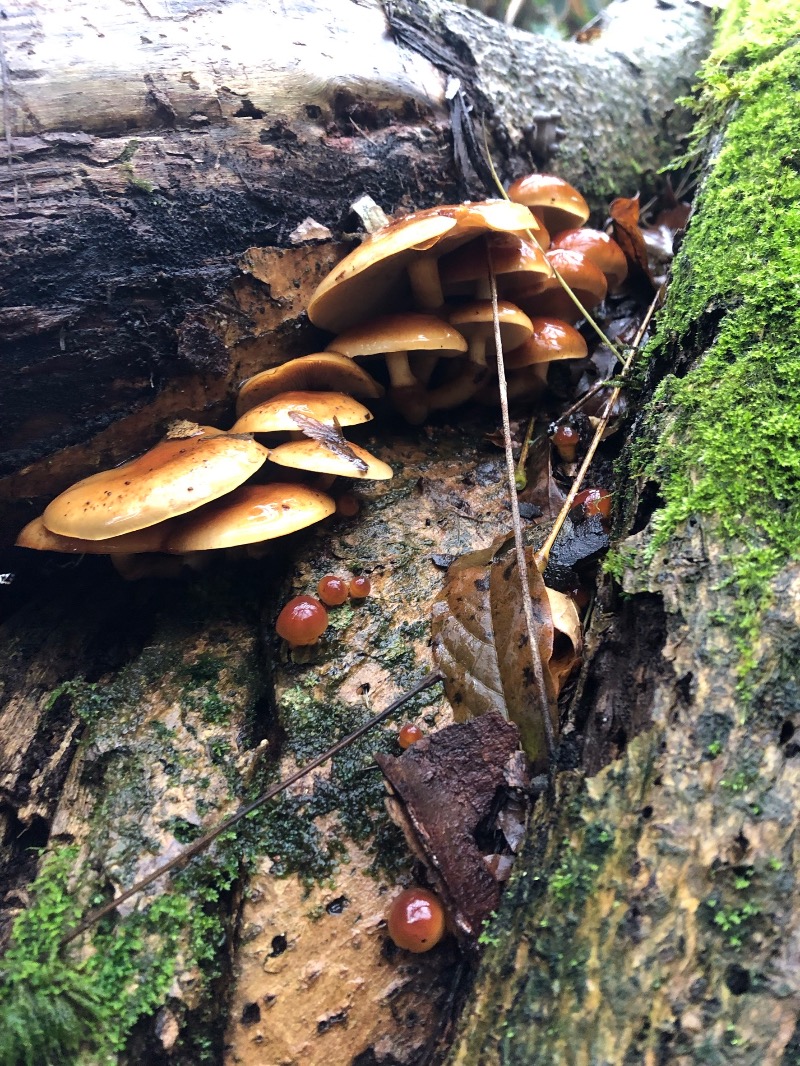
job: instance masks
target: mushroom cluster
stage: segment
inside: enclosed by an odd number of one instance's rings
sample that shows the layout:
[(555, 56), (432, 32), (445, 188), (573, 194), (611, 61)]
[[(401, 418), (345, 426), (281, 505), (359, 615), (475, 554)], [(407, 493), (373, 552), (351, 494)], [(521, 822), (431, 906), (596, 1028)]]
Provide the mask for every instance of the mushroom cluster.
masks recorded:
[(431, 411), (454, 407), (475, 397), (491, 400), (495, 328), (492, 306), (489, 262), (496, 278), (500, 337), (506, 357), (510, 398), (530, 399), (543, 389), (550, 361), (586, 357), (588, 347), (574, 325), (583, 315), (561, 285), (564, 280), (588, 312), (620, 285), (628, 270), (621, 248), (603, 232), (584, 228), (590, 210), (580, 193), (562, 179), (537, 173), (518, 180), (509, 189), (509, 199), (441, 206), (415, 212), (372, 233), (325, 277), (310, 300), (308, 315), (314, 324), (337, 334), (326, 350), (352, 358), (384, 356), (389, 377), (389, 400), (411, 423), (420, 424)]
[[(259, 373), (244, 382), (238, 394), (237, 420), (229, 432), (194, 425), (123, 466), (90, 476), (65, 491), (22, 531), (16, 544), (41, 550), (126, 556), (143, 553), (178, 555), (269, 540), (321, 520), (337, 508), (322, 486), (254, 476), (266, 462), (323, 477), (391, 478), (392, 468), (343, 436), (340, 428), (370, 421), (372, 414), (360, 401), (380, 398), (384, 389), (356, 360), (383, 355), (388, 372), (390, 401), (411, 423), (420, 424), (430, 412), (454, 407), (473, 398), (491, 400), (498, 391), (492, 384), (495, 331), (489, 263), (498, 287), (498, 329), (504, 349), (510, 399), (528, 399), (542, 391), (551, 361), (586, 357), (588, 347), (575, 326), (582, 313), (561, 286), (564, 279), (587, 311), (622, 283), (628, 267), (620, 247), (602, 232), (584, 228), (590, 210), (581, 194), (561, 179), (539, 174), (517, 180), (509, 190), (509, 199), (441, 206), (417, 211), (372, 233), (324, 278), (310, 300), (310, 321), (336, 335), (326, 349)], [(268, 434), (266, 445), (254, 438)]]
[[(229, 432), (185, 422), (178, 425), (170, 436), (139, 457), (120, 466), (91, 475), (65, 490), (19, 533), (16, 545), (40, 550), (110, 555), (125, 576), (138, 576), (142, 568), (130, 565), (129, 556), (157, 553), (180, 556), (262, 542), (294, 532), (328, 517), (336, 510), (335, 500), (324, 491), (335, 477), (386, 479), (393, 475), (390, 467), (361, 447), (345, 440), (340, 427), (369, 422), (373, 415), (359, 400), (380, 398), (384, 388), (353, 361), (337, 353), (318, 353), (296, 359), (247, 380), (239, 391), (236, 422)], [(284, 481), (280, 471), (265, 475), (267, 459), (276, 467), (289, 467), (302, 472), (294, 481)], [(308, 473), (317, 475), (317, 484), (308, 483)], [(254, 439), (267, 434), (268, 446)]]

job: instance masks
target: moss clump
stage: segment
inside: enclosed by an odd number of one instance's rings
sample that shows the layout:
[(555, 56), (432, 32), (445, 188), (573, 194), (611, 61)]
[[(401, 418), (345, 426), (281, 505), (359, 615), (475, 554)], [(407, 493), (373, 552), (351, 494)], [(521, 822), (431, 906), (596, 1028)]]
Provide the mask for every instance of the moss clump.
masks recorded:
[(737, 633), (742, 688), (755, 663), (755, 634), (771, 596), (770, 583), (787, 561), (800, 555), (800, 348), (800, 315), (796, 284), (800, 273), (800, 110), (796, 88), (800, 85), (800, 2), (734, 4), (725, 17), (729, 38), (715, 53), (705, 73), (705, 102), (712, 112), (720, 102), (730, 116), (715, 164), (700, 196), (696, 213), (675, 264), (675, 280), (650, 353), (669, 359), (710, 333), (715, 339), (702, 358), (684, 377), (668, 376), (659, 386), (650, 405), (646, 431), (628, 460), (632, 471), (656, 481), (665, 504), (655, 515), (651, 553), (663, 546), (693, 514), (710, 515), (729, 544), (733, 610), (723, 621)]
[[(94, 935), (95, 952), (82, 962), (73, 951), (59, 947), (63, 935), (79, 921), (81, 907), (69, 883), (79, 850), (70, 846), (48, 856), (31, 890), (31, 905), (14, 923), (10, 945), (2, 961), (2, 984), (0, 988), (0, 1065), (5, 1066), (45, 1066), (73, 1062), (80, 1049), (91, 1048), (101, 1056), (101, 1061), (115, 1061), (116, 1053), (123, 1048), (125, 1037), (139, 1016), (151, 1012), (163, 1001), (175, 970), (175, 949), (189, 915), (189, 905), (185, 898), (162, 897), (146, 912), (133, 915), (119, 928), (107, 924)], [(158, 950), (153, 950), (148, 934), (159, 929)]]

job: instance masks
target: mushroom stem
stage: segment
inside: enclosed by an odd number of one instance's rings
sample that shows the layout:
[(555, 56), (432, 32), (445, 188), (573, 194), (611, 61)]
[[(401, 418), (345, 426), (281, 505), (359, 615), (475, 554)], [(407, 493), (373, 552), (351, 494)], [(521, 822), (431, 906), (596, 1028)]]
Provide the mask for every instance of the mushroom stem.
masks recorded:
[(469, 342), (469, 359), (470, 363), (477, 367), (488, 369), (486, 357), (486, 345), (490, 335), (490, 330), (483, 330), (481, 329), (473, 333)]
[(438, 267), (438, 260), (436, 256), (423, 254), (408, 263), (408, 274), (416, 307), (421, 310), (436, 311), (444, 304), (444, 296), (441, 284)]
[(430, 410), (450, 409), (468, 401), (475, 395), (488, 374), (488, 369), (485, 364), (481, 366), (470, 359), (466, 362), (461, 374), (454, 380), (428, 392), (428, 405)]
[(409, 364), (407, 351), (398, 351), (396, 352), (385, 353), (386, 363), (390, 378), (392, 389), (419, 385), (413, 373)]
[(421, 424), (427, 415), (429, 407), (423, 386), (414, 375), (409, 364), (407, 351), (387, 353), (385, 356), (391, 383), (389, 393), (392, 404), (411, 424)]

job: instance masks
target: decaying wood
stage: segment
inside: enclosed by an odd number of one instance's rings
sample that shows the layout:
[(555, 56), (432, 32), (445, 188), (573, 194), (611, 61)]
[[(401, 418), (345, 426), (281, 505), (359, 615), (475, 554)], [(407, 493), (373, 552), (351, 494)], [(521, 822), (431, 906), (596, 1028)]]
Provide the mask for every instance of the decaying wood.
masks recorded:
[[(488, 192), (474, 171), (484, 123), (503, 178), (548, 165), (576, 181), (601, 209), (615, 191), (631, 191), (671, 157), (686, 123), (672, 102), (687, 90), (709, 40), (706, 9), (688, 0), (669, 5), (654, 2), (647, 18), (627, 0), (616, 3), (595, 40), (584, 45), (544, 42), (448, 3), (391, 5), (391, 25), (379, 3), (275, 3), (235, 0), (209, 6), (199, 0), (70, 5), (19, 0), (5, 11), (2, 29), (5, 95), (0, 217), (3, 221), (0, 336), (8, 345), (1, 405), (6, 449), (0, 465), (0, 532), (5, 544), (51, 495), (81, 476), (152, 444), (173, 417), (223, 421), (231, 415), (231, 386), (249, 371), (319, 348), (323, 339), (301, 315), (309, 293), (341, 249), (305, 243), (308, 236), (352, 231), (349, 203), (367, 191), (390, 212)], [(251, 285), (244, 253), (259, 245), (269, 291)], [(462, 90), (449, 102), (445, 90), (455, 74)]]
[(508, 760), (515, 760), (520, 738), (516, 727), (496, 712), (490, 712), (469, 723), (459, 723), (416, 742), (401, 758), (377, 754), (376, 761), (390, 785), (390, 813), (403, 829), (413, 853), (419, 856), (431, 881), (445, 905), (449, 922), (467, 951), (475, 951), (483, 924), (497, 907), (501, 887), (489, 869), (475, 839), (479, 828), (483, 828), (507, 783), (505, 772)]

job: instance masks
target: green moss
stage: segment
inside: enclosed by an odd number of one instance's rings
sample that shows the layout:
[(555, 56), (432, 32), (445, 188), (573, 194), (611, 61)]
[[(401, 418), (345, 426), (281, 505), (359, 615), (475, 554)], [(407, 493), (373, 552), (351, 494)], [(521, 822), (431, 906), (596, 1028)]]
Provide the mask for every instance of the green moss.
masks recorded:
[[(696, 213), (675, 264), (675, 280), (650, 353), (669, 360), (682, 350), (708, 347), (702, 359), (683, 377), (668, 376), (657, 390), (649, 408), (646, 431), (630, 457), (629, 468), (658, 482), (664, 505), (654, 516), (650, 553), (668, 544), (673, 535), (695, 514), (709, 515), (729, 545), (732, 610), (716, 619), (734, 629), (741, 658), (740, 679), (743, 693), (755, 662), (755, 635), (771, 597), (770, 583), (786, 562), (800, 553), (800, 344), (797, 280), (800, 275), (800, 171), (797, 146), (800, 142), (800, 45), (794, 43), (800, 30), (800, 2), (735, 4), (726, 17), (729, 39), (719, 47), (705, 74), (706, 102), (724, 101), (727, 108), (735, 100), (713, 170), (701, 192)], [(764, 61), (756, 67), (742, 66), (756, 59)]]
[[(0, 1063), (4, 1066), (45, 1066), (72, 1062), (80, 1049), (92, 1049), (103, 1061), (114, 1062), (137, 1018), (152, 1011), (163, 1001), (174, 973), (176, 945), (190, 916), (190, 904), (185, 897), (160, 897), (146, 912), (133, 914), (124, 923), (107, 924), (93, 935), (94, 952), (81, 961), (77, 949), (60, 949), (61, 937), (79, 921), (81, 907), (69, 883), (79, 850), (72, 846), (48, 855), (31, 890), (31, 906), (15, 921), (8, 950), (4, 956), (0, 992)], [(149, 935), (157, 928), (160, 934), (156, 941)]]

